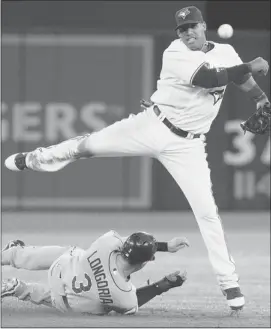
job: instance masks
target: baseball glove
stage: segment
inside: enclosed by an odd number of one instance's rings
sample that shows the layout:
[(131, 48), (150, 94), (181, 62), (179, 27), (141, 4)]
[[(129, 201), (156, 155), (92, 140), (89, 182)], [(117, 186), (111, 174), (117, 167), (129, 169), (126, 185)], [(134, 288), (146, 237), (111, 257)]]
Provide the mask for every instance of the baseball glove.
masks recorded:
[(256, 112), (250, 117), (245, 121), (240, 124), (244, 132), (248, 131), (254, 134), (265, 134), (265, 133), (270, 131), (271, 110), (269, 101), (262, 106), (262, 107), (258, 108)]

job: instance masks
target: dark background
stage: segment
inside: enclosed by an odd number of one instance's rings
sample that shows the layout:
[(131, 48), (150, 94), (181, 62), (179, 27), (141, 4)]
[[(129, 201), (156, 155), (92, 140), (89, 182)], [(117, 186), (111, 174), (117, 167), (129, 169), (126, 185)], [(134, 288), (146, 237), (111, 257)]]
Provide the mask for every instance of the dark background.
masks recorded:
[(177, 10), (188, 5), (194, 5), (201, 9), (208, 24), (208, 29), (217, 29), (221, 24), (226, 23), (233, 25), (236, 29), (263, 30), (270, 30), (270, 1), (2, 1), (2, 24), (3, 32), (10, 30), (14, 30), (21, 31), (25, 29), (31, 29), (35, 27), (76, 28), (90, 28), (94, 31), (104, 31), (109, 32), (120, 31), (124, 33), (135, 31), (148, 32), (162, 32), (174, 29), (174, 15)]

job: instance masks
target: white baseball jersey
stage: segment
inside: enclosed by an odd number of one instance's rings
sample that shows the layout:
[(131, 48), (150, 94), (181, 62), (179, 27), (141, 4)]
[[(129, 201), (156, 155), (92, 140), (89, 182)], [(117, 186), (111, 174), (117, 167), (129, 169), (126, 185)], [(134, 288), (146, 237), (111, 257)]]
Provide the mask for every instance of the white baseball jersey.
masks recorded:
[(152, 96), (151, 100), (158, 105), (163, 114), (175, 125), (183, 130), (195, 133), (207, 133), (213, 121), (218, 113), (226, 86), (209, 89), (193, 86), (192, 81), (195, 75), (202, 65), (207, 64), (210, 68), (223, 67), (229, 67), (241, 64), (242, 61), (231, 45), (225, 44), (214, 43), (214, 48), (206, 53), (199, 51), (192, 51), (179, 39), (172, 42), (164, 52), (160, 78), (157, 83), (157, 89)]
[[(81, 249), (75, 252), (67, 253), (60, 258), (51, 268), (55, 268), (55, 265), (59, 264), (59, 271), (50, 271), (58, 283), (54, 285), (50, 285), (55, 306), (63, 311), (63, 302), (56, 294), (64, 295), (67, 301), (68, 307), (77, 312), (96, 314), (105, 314), (113, 310), (122, 313), (131, 314), (137, 312), (138, 308), (136, 289), (129, 279), (125, 279), (118, 271), (116, 264), (116, 258), (118, 257), (120, 248), (123, 243), (122, 239), (115, 231), (111, 231), (100, 237), (85, 251)], [(64, 288), (61, 293), (61, 286)]]

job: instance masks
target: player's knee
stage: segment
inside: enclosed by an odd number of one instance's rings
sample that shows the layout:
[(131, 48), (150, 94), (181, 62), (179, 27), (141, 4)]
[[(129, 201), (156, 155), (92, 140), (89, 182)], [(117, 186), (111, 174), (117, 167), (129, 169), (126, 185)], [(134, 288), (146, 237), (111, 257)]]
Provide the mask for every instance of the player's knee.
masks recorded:
[(208, 215), (203, 216), (200, 218), (204, 221), (208, 221), (210, 224), (211, 222), (216, 223), (218, 220), (219, 222), (219, 217), (218, 215), (210, 214)]
[(202, 221), (215, 222), (219, 220), (219, 216), (218, 213), (216, 209), (207, 209), (205, 210), (201, 210), (197, 212), (195, 212), (195, 216), (198, 220)]

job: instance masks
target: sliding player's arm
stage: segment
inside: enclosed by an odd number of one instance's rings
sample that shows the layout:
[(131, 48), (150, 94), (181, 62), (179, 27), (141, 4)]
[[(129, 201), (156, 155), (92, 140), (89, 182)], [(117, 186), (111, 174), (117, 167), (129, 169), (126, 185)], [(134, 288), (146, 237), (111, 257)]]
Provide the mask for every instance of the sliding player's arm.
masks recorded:
[(181, 249), (186, 248), (184, 247), (189, 247), (189, 243), (187, 239), (184, 237), (176, 237), (167, 242), (157, 242), (157, 251), (165, 252), (169, 252), (174, 253)]

